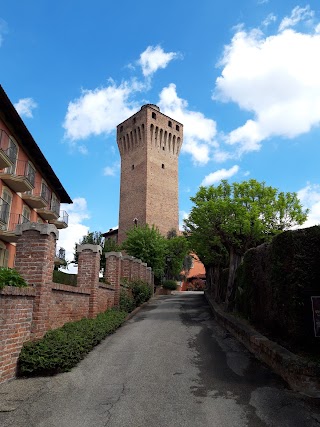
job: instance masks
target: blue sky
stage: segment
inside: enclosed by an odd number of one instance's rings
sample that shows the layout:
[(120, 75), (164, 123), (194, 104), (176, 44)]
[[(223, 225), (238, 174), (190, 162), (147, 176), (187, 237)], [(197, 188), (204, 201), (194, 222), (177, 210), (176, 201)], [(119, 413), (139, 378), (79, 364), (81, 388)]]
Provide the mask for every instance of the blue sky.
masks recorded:
[(307, 225), (319, 223), (320, 213), (320, 5), (318, 1), (235, 0), (186, 2), (179, 0), (155, 2), (142, 0), (117, 2), (72, 0), (64, 1), (32, 0), (28, 2), (13, 0), (9, 2), (0, 1), (0, 82), (71, 197), (75, 203), (65, 208), (70, 213), (69, 228), (60, 233), (60, 245), (66, 247), (69, 260), (75, 243), (89, 230), (105, 231), (118, 223), (120, 160), (115, 138), (116, 125), (135, 112), (145, 103), (157, 103), (164, 113), (184, 124), (184, 142), (179, 160), (180, 220), (191, 210), (190, 196), (194, 195), (201, 184), (217, 184), (222, 177), (237, 181), (254, 178), (285, 191), (297, 191), (305, 207), (311, 208)]

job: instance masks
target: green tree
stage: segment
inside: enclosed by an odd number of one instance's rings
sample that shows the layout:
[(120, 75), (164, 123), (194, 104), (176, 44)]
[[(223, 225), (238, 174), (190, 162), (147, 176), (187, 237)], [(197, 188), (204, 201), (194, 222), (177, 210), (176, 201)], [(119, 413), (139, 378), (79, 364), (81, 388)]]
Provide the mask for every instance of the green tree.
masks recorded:
[(297, 225), (301, 225), (307, 219), (307, 211), (303, 211), (302, 206), (295, 193), (283, 193), (272, 187), (252, 179), (244, 182), (230, 184), (224, 180), (217, 186), (201, 187), (195, 197), (190, 198), (194, 205), (189, 216), (185, 221), (185, 229), (193, 249), (207, 268), (215, 273), (209, 279), (216, 295), (219, 279), (219, 271), (228, 258), (229, 264), (229, 274), (227, 288), (226, 302), (229, 307), (235, 295), (234, 281), (235, 273), (245, 252), (249, 249), (267, 241), (280, 232)]
[(187, 239), (183, 236), (178, 236), (167, 239), (166, 244), (166, 264), (165, 279), (173, 279), (178, 280), (183, 268), (183, 264), (186, 257), (189, 253), (189, 244)]
[(158, 229), (153, 226), (151, 228), (148, 224), (143, 226), (137, 226), (129, 230), (125, 241), (123, 242), (122, 247), (128, 254), (137, 258), (148, 264), (152, 269), (156, 278), (160, 280), (164, 273), (165, 269), (166, 247), (166, 241), (165, 237), (161, 235)]
[(74, 262), (76, 263), (78, 262), (77, 245), (81, 245), (88, 244), (99, 245), (102, 247), (102, 251), (103, 253), (100, 260), (100, 269), (105, 268), (105, 262), (104, 251), (105, 253), (104, 247), (105, 243), (104, 238), (101, 231), (93, 231), (93, 232), (89, 232), (80, 239), (78, 244), (77, 243), (75, 244), (74, 257)]

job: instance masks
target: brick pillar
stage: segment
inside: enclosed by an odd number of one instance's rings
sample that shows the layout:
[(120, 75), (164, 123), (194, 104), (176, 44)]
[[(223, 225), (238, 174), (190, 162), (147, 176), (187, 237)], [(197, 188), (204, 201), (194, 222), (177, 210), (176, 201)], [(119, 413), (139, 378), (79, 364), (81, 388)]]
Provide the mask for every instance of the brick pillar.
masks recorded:
[(133, 280), (141, 278), (140, 277), (140, 268), (141, 260), (134, 258), (132, 262), (132, 278)]
[(146, 282), (147, 267), (147, 263), (143, 263), (143, 261), (140, 266), (140, 279)]
[(90, 287), (89, 308), (89, 317), (92, 318), (96, 317), (98, 313), (98, 296), (99, 282), (100, 260), (102, 249), (100, 245), (85, 244), (83, 245), (77, 245), (78, 261), (78, 272), (77, 285), (80, 287)]
[(41, 338), (50, 327), (50, 310), (51, 302), (52, 280), (54, 265), (56, 242), (58, 238), (58, 232), (55, 226), (51, 224), (29, 223), (17, 225), (15, 233), (18, 238), (16, 246), (15, 268), (21, 274), (28, 284), (34, 286), (36, 292), (31, 329), (31, 339)]
[(120, 284), (121, 266), (121, 262), (122, 256), (121, 252), (110, 252), (106, 253), (105, 252), (106, 262), (105, 275), (105, 279), (110, 282), (113, 287), (115, 292), (114, 295), (114, 306), (119, 306), (120, 292)]
[(126, 279), (129, 281), (131, 280), (132, 270), (132, 266), (134, 257), (126, 255), (125, 254), (122, 258), (121, 265), (121, 278)]

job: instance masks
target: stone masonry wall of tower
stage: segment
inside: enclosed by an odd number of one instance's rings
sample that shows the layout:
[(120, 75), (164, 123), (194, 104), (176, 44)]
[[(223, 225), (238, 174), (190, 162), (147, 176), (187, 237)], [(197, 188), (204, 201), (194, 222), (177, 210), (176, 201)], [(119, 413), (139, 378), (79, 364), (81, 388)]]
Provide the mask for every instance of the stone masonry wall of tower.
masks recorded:
[(171, 118), (161, 113), (158, 106), (151, 104), (146, 104), (137, 113), (117, 126), (117, 141), (121, 157), (120, 205), (119, 214), (119, 227), (118, 240), (120, 244), (125, 238), (127, 230), (134, 226), (134, 219), (140, 225), (148, 224), (157, 226), (164, 236), (173, 228), (178, 231), (178, 158), (183, 140), (183, 125)]

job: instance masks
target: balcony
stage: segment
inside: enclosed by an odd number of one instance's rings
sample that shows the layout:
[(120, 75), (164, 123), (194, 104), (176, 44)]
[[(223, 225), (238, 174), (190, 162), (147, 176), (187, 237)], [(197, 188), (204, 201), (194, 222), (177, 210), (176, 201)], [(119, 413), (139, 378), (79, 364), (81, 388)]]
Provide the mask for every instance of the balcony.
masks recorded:
[(42, 217), (42, 219), (49, 221), (52, 223), (52, 221), (55, 221), (59, 219), (59, 205), (53, 204), (52, 205), (48, 205), (42, 208), (36, 210), (38, 214)]
[(60, 211), (60, 215), (58, 219), (54, 220), (49, 220), (49, 223), (53, 224), (59, 229), (64, 229), (68, 227), (68, 215), (66, 211)]
[[(21, 214), (8, 213), (9, 211), (5, 204), (0, 204), (0, 240), (10, 243), (16, 243), (19, 237), (15, 235), (15, 230), (17, 225), (25, 223), (30, 222), (30, 220)], [(0, 202), (1, 203), (2, 198)]]
[(33, 171), (29, 167), (29, 163), (26, 161), (17, 160), (15, 165), (13, 165), (4, 169), (0, 170), (0, 179), (10, 188), (15, 192), (20, 192), (31, 191), (34, 187), (33, 183), (34, 179)]
[(8, 149), (9, 139), (9, 135), (2, 129), (0, 129), (0, 169), (3, 169), (12, 166), (13, 164), (8, 154), (9, 154)]
[[(36, 192), (35, 190), (23, 193), (21, 197), (25, 202), (27, 204), (32, 208), (35, 209), (40, 209), (44, 208), (49, 205), (50, 197), (50, 193), (48, 187), (44, 184), (42, 184), (41, 189), (41, 191)], [(35, 185), (36, 188), (40, 188), (40, 184), (39, 183)]]

